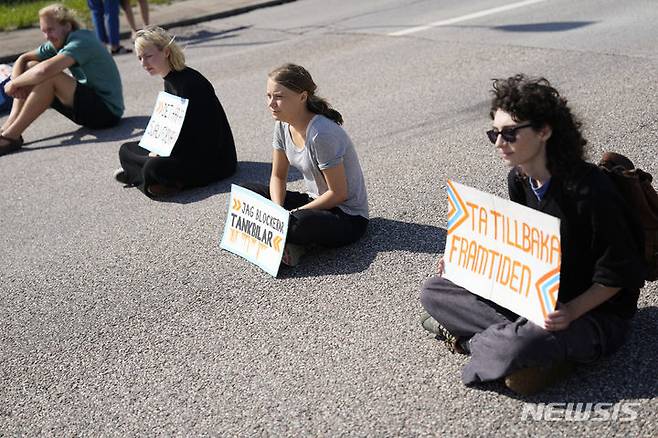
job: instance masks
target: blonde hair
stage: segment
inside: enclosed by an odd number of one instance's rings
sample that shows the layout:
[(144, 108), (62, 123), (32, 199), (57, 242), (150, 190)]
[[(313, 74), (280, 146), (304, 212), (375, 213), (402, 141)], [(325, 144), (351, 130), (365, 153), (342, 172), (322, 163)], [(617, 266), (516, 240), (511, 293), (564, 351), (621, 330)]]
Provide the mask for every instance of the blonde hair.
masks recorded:
[(137, 32), (134, 44), (137, 51), (143, 51), (146, 47), (153, 46), (161, 51), (169, 47), (169, 53), (168, 60), (170, 68), (176, 71), (181, 71), (186, 67), (185, 62), (185, 57), (181, 48), (174, 41), (176, 36), (171, 36), (167, 31), (160, 27), (156, 26), (149, 26)]
[(59, 3), (55, 3), (44, 7), (38, 11), (39, 18), (46, 16), (54, 18), (60, 25), (71, 24), (71, 31), (79, 30), (81, 26), (77, 19), (76, 15), (74, 11), (69, 9), (65, 6)]

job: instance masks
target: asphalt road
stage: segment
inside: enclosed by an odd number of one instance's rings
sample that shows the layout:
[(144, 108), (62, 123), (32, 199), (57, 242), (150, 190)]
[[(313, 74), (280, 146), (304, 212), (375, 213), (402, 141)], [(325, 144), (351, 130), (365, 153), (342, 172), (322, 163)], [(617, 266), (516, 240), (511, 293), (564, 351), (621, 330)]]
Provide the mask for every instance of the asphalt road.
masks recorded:
[[(158, 203), (111, 180), (121, 142), (140, 137), (162, 83), (143, 72), (132, 55), (117, 58), (123, 78), (127, 108), (125, 122), (116, 130), (95, 132), (78, 128), (50, 110), (27, 132), (24, 152), (0, 158), (0, 435), (56, 435), (397, 436), (657, 436), (658, 282), (644, 287), (629, 342), (613, 357), (577, 371), (571, 378), (538, 396), (519, 399), (497, 384), (478, 389), (463, 387), (458, 377), (465, 360), (428, 337), (418, 325), (420, 284), (432, 271), (445, 240), (447, 177), (505, 197), (505, 171), (486, 138), (490, 79), (520, 72), (546, 76), (560, 89), (583, 120), (593, 161), (609, 148), (625, 153), (640, 167), (658, 176), (657, 142), (658, 12), (653, 1), (561, 0), (527, 2), (513, 9), (495, 10), (514, 1), (379, 0), (373, 1), (304, 0), (174, 31), (187, 46), (188, 63), (211, 79), (232, 123), (241, 163), (235, 178)], [(268, 180), (273, 123), (265, 107), (266, 73), (287, 60), (307, 66), (324, 94), (343, 114), (366, 175), (372, 219), (368, 236), (350, 247), (314, 253), (276, 279), (219, 247), (231, 181)], [(524, 403), (636, 403), (634, 421), (536, 421), (522, 418)]]

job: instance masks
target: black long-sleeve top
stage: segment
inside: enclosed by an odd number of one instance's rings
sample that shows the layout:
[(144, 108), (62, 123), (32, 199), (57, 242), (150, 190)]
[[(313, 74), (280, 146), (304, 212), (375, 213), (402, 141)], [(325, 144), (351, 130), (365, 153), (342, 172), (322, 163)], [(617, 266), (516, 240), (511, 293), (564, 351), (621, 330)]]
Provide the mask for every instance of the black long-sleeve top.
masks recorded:
[(233, 136), (225, 112), (216, 95), (212, 84), (200, 73), (190, 67), (186, 67), (180, 71), (172, 70), (164, 79), (164, 88), (166, 92), (189, 100), (186, 116), (178, 139), (172, 151), (171, 157), (198, 162), (201, 167), (218, 166), (235, 168), (237, 159)]
[(553, 176), (546, 195), (539, 201), (531, 188), (527, 177), (521, 176), (516, 168), (508, 174), (508, 185), (510, 200), (543, 212), (560, 219), (561, 250), (562, 254), (558, 300), (565, 303), (582, 294), (595, 282), (610, 287), (622, 287), (620, 291), (610, 299), (600, 305), (597, 309), (628, 319), (636, 312), (639, 290), (644, 284), (646, 267), (643, 256), (643, 234), (637, 226), (637, 219), (630, 210), (608, 176), (592, 164), (583, 163), (581, 172), (565, 181)]

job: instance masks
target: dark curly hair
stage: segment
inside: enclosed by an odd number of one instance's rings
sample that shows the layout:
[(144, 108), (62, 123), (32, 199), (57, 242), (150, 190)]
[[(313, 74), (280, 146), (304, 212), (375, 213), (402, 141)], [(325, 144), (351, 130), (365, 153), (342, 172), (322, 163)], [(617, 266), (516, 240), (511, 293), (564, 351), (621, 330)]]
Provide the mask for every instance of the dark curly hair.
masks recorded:
[(506, 79), (494, 79), (493, 84), (490, 116), (493, 120), (496, 111), (500, 109), (510, 114), (513, 120), (519, 122), (528, 121), (532, 124), (532, 128), (537, 131), (545, 125), (549, 125), (552, 129), (552, 133), (546, 144), (547, 168), (550, 174), (563, 177), (568, 176), (579, 169), (584, 161), (585, 146), (587, 142), (581, 132), (581, 123), (571, 111), (567, 104), (567, 100), (544, 78), (529, 78), (521, 73)]

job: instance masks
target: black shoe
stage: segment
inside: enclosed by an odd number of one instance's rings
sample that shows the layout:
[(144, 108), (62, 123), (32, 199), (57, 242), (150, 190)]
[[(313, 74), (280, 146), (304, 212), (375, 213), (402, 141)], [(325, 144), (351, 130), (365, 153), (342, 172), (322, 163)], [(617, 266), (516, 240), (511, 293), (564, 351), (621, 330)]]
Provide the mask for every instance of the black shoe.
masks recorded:
[(123, 168), (119, 168), (114, 171), (114, 172), (113, 176), (115, 180), (125, 185), (129, 184), (128, 182), (128, 178), (127, 174)]
[(111, 53), (114, 57), (116, 55), (127, 54), (132, 53), (132, 49), (127, 48), (121, 45), (115, 49), (111, 49)]
[(20, 149), (23, 145), (24, 141), (22, 135), (17, 139), (13, 139), (0, 134), (0, 139), (4, 140), (9, 143), (4, 146), (0, 146), (0, 156), (15, 152)]
[(457, 353), (466, 355), (470, 354), (470, 350), (468, 342), (468, 339), (462, 339), (454, 335), (437, 321), (427, 312), (423, 311), (420, 318), (422, 327), (429, 332), (434, 334), (437, 340), (444, 342), (448, 348), (453, 353)]

